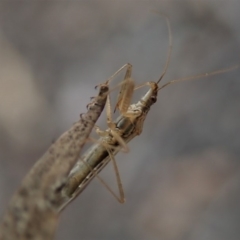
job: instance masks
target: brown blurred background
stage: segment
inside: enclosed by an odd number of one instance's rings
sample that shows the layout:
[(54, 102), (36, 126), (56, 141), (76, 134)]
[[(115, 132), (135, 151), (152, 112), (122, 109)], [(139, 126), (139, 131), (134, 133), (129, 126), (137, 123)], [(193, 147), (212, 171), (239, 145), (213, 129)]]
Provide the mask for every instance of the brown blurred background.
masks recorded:
[[(21, 180), (33, 164), (46, 150), (53, 140), (78, 120), (79, 114), (86, 111), (85, 107), (90, 97), (96, 94), (94, 86), (101, 83), (128, 61), (133, 64), (133, 77), (138, 84), (157, 79), (163, 69), (168, 48), (168, 34), (165, 20), (150, 11), (154, 9), (167, 14), (171, 22), (174, 45), (170, 66), (164, 81), (211, 71), (228, 67), (239, 62), (240, 47), (239, 14), (240, 4), (239, 0), (206, 0), (118, 1), (36, 0), (28, 1), (0, 0), (0, 216), (2, 216), (10, 198), (19, 185)], [(78, 199), (69, 206), (62, 215), (56, 239), (113, 240), (143, 240), (148, 239), (181, 240), (185, 239), (238, 240), (240, 236), (240, 165), (239, 161), (240, 149), (240, 91), (239, 70), (205, 79), (171, 85), (160, 92), (158, 101), (152, 108), (146, 121), (143, 133), (129, 144), (131, 151), (127, 154), (121, 153), (117, 157), (127, 201), (121, 206), (95, 179)], [(115, 181), (111, 165), (100, 174), (110, 183)], [(104, 128), (105, 115), (103, 115), (98, 124)], [(138, 92), (138, 97), (147, 89)], [(122, 80), (118, 78), (113, 85)]]

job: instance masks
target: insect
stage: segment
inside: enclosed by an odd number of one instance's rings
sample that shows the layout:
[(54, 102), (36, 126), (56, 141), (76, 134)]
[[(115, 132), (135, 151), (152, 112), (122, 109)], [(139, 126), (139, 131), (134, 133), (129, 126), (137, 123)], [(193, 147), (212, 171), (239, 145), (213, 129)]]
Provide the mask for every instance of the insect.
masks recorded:
[(41, 157), (26, 176), (17, 192), (13, 197), (10, 203), (6, 214), (0, 227), (0, 240), (11, 239), (40, 239), (49, 240), (53, 238), (58, 218), (58, 212), (55, 210), (60, 196), (61, 190), (65, 184), (66, 178), (74, 165), (78, 159), (80, 152), (84, 145), (94, 125), (104, 108), (109, 90), (108, 83), (105, 84), (101, 84), (98, 96), (94, 98), (92, 102), (87, 106), (88, 110), (84, 115), (80, 115), (80, 120), (72, 126), (72, 128), (60, 136), (56, 142), (52, 144), (45, 154)]
[[(97, 127), (97, 129), (101, 136), (97, 143), (90, 148), (77, 163), (71, 172), (67, 182), (67, 184), (63, 190), (66, 197), (65, 201), (59, 209), (61, 210), (81, 193), (94, 177), (98, 178), (117, 200), (121, 203), (125, 202), (124, 193), (118, 169), (114, 156), (123, 148), (128, 151), (126, 144), (142, 132), (144, 122), (151, 107), (157, 100), (158, 92), (165, 87), (173, 83), (195, 79), (231, 71), (239, 67), (238, 65), (225, 69), (190, 77), (173, 80), (161, 86), (158, 85), (166, 73), (169, 64), (172, 48), (171, 30), (169, 21), (167, 18), (167, 22), (169, 34), (169, 47), (167, 60), (162, 74), (157, 82), (148, 82), (135, 88), (135, 84), (132, 78), (131, 80), (132, 64), (126, 64), (117, 71), (117, 73), (125, 68), (127, 68), (125, 76), (123, 80), (114, 111), (118, 110), (120, 112), (120, 116), (114, 121), (112, 121), (111, 112), (111, 107), (109, 97), (106, 104), (108, 129), (105, 131), (100, 131)], [(112, 191), (108, 186), (97, 174), (107, 165), (110, 160), (112, 160), (115, 173), (118, 185), (119, 192), (119, 196)], [(149, 86), (150, 88), (146, 94), (135, 104), (130, 104), (133, 95), (133, 91), (145, 85)]]

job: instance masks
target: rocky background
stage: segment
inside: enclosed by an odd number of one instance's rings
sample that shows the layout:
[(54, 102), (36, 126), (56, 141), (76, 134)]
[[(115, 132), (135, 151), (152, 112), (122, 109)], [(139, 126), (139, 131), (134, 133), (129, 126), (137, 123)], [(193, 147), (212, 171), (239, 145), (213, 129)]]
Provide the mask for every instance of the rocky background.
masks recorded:
[[(239, 0), (181, 0), (143, 1), (135, 0), (127, 1), (35, 0), (30, 1), (0, 0), (0, 216), (2, 216), (10, 198), (19, 185), (21, 180), (33, 164), (46, 150), (53, 140), (70, 127), (79, 118), (79, 114), (86, 111), (85, 106), (96, 93), (94, 86), (104, 81), (125, 63), (130, 62), (133, 66), (133, 76), (137, 84), (158, 79), (164, 66), (168, 49), (168, 34), (165, 20), (150, 11), (154, 9), (170, 16), (174, 46), (170, 64), (164, 82), (174, 79), (225, 68), (239, 63), (240, 49), (239, 13), (240, 5)], [(171, 85), (160, 92), (158, 101), (151, 110), (145, 123), (143, 133), (129, 144), (131, 151), (127, 154), (123, 153), (116, 155), (125, 191), (127, 202), (121, 206), (104, 188), (98, 181), (94, 180), (78, 199), (71, 204), (62, 215), (56, 239), (113, 240), (153, 240), (157, 239), (172, 240), (198, 240), (202, 239), (217, 240), (238, 240), (240, 235), (240, 165), (239, 161), (240, 149), (240, 70), (204, 79)], [(112, 166), (108, 166), (101, 175), (116, 190), (115, 180)], [(98, 124), (103, 128), (106, 127), (106, 117), (104, 113)], [(135, 100), (146, 91), (147, 87), (137, 92)], [(123, 74), (112, 83), (112, 87), (122, 80)]]

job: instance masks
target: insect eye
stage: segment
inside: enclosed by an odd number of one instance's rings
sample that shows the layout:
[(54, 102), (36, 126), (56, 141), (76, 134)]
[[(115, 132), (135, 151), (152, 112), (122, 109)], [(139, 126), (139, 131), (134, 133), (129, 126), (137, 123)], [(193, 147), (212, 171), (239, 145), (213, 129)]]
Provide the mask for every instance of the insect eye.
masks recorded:
[(155, 96), (151, 96), (151, 99), (154, 104), (157, 100), (157, 97)]
[(106, 86), (102, 85), (101, 87), (101, 91), (105, 93), (106, 92), (109, 90), (108, 86)]
[(101, 86), (103, 90), (108, 90), (108, 86), (102, 86), (104, 85)]

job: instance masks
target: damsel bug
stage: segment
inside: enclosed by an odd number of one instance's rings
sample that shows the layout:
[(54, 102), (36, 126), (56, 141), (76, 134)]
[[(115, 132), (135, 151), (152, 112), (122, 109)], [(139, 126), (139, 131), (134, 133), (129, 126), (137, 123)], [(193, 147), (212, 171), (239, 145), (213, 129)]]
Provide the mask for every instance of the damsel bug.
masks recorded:
[[(112, 121), (111, 108), (109, 97), (106, 104), (108, 129), (105, 131), (101, 131), (97, 128), (98, 132), (101, 136), (97, 143), (92, 146), (81, 158), (71, 172), (66, 186), (63, 190), (66, 197), (65, 202), (59, 207), (61, 209), (78, 196), (93, 178), (96, 177), (101, 181), (120, 203), (124, 203), (124, 193), (117, 165), (114, 157), (121, 148), (128, 150), (126, 144), (136, 136), (141, 134), (145, 119), (151, 107), (157, 100), (158, 91), (170, 84), (183, 81), (191, 80), (223, 73), (225, 72), (232, 71), (240, 66), (237, 65), (227, 69), (224, 69), (209, 73), (205, 73), (200, 75), (184, 78), (170, 81), (162, 86), (158, 86), (159, 83), (165, 75), (169, 64), (172, 48), (171, 30), (169, 21), (166, 17), (169, 34), (169, 48), (168, 55), (164, 70), (157, 82), (148, 82), (140, 86), (136, 87), (134, 81), (131, 77), (132, 68), (131, 64), (126, 64), (117, 71), (113, 76), (117, 74), (125, 68), (127, 69), (124, 79), (121, 84), (121, 88), (114, 111), (119, 110), (120, 116), (114, 121)], [(119, 196), (114, 193), (108, 186), (98, 175), (98, 174), (107, 164), (111, 159), (112, 161), (117, 180), (119, 192)], [(130, 104), (132, 99), (133, 91), (145, 85), (149, 86), (150, 88), (146, 94), (135, 104)]]

